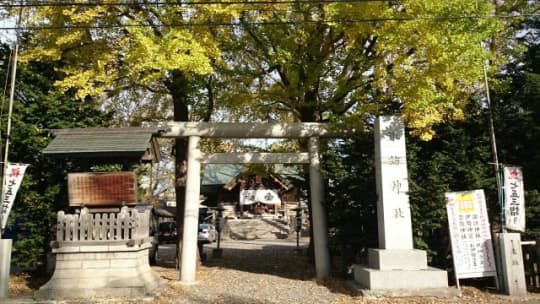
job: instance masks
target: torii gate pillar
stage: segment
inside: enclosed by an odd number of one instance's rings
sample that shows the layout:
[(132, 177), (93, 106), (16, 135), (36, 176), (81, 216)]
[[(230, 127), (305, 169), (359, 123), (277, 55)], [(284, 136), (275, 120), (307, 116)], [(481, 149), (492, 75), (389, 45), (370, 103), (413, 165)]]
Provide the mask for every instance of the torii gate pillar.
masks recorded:
[(324, 189), (322, 176), (320, 170), (319, 138), (315, 137), (310, 137), (308, 142), (309, 160), (310, 195), (312, 210), (313, 236), (315, 259), (316, 275), (316, 279), (321, 279), (328, 276), (330, 273), (330, 261), (329, 252), (327, 244), (327, 228), (325, 212), (323, 207)]
[(190, 136), (188, 144), (187, 175), (185, 197), (185, 208), (181, 258), (180, 283), (187, 285), (196, 284), (196, 279), (197, 249), (199, 207), (201, 161), (200, 140), (200, 136)]

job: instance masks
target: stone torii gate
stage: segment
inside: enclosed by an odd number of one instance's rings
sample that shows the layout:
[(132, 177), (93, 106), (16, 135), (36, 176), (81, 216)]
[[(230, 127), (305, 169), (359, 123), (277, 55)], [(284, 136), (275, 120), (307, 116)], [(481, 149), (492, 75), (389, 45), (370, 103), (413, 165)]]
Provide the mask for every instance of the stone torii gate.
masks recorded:
[[(163, 130), (159, 136), (165, 138), (188, 137), (187, 181), (186, 182), (184, 223), (183, 232), (183, 243), (181, 256), (180, 283), (188, 285), (196, 283), (196, 265), (200, 184), (201, 163), (309, 163), (310, 192), (310, 201), (312, 209), (313, 230), (315, 258), (316, 278), (321, 279), (330, 274), (330, 258), (327, 246), (327, 228), (325, 214), (323, 206), (323, 182), (320, 167), (319, 137), (342, 137), (355, 133), (355, 129), (343, 130), (334, 130), (328, 124), (316, 123), (217, 123), (195, 122), (167, 122), (158, 125)], [(220, 153), (204, 155), (200, 149), (200, 141), (202, 137), (211, 138), (308, 138), (308, 153)]]

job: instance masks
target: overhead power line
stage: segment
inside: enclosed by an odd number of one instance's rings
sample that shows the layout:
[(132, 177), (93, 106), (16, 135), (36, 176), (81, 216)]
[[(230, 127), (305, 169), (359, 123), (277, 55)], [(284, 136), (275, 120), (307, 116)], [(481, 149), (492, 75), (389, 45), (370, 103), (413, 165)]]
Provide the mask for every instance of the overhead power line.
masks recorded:
[(58, 26), (52, 25), (28, 26), (8, 26), (0, 27), (0, 30), (30, 30), (34, 31), (43, 30), (85, 29), (110, 29), (119, 28), (142, 27), (216, 27), (229, 26), (252, 25), (258, 26), (269, 25), (289, 25), (312, 24), (333, 24), (331, 23), (342, 24), (367, 23), (372, 22), (399, 22), (422, 21), (434, 21), (438, 22), (471, 19), (485, 19), (492, 18), (505, 19), (529, 17), (540, 17), (540, 14), (523, 14), (519, 15), (491, 15), (485, 16), (473, 15), (453, 16), (409, 17), (399, 17), (377, 18), (353, 19), (317, 20), (293, 21), (274, 21), (252, 22), (235, 23), (227, 22), (181, 22), (175, 23), (153, 24), (138, 23), (130, 24), (85, 25), (87, 24), (75, 25), (62, 25)]
[(0, 4), (0, 8), (41, 7), (65, 7), (69, 6), (82, 7), (111, 6), (127, 6), (125, 7), (146, 5), (147, 6), (186, 6), (209, 5), (235, 5), (239, 4), (246, 5), (273, 4), (273, 5), (284, 4), (310, 4), (353, 3), (380, 2), (389, 2), (389, 0), (276, 0), (278, 1), (264, 0), (247, 1), (235, 0), (228, 1), (218, 0), (216, 1), (204, 0), (203, 1), (191, 2), (182, 2), (174, 3), (162, 1), (158, 1), (145, 3), (135, 2), (109, 2), (105, 3), (93, 2), (83, 2), (85, 3), (69, 1), (52, 1), (30, 2), (18, 3)]

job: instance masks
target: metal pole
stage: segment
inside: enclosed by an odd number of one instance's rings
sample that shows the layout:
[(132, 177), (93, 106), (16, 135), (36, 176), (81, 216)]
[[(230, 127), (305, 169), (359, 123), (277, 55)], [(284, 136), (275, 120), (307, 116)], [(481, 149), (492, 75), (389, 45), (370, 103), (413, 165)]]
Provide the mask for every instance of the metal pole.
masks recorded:
[(223, 227), (222, 226), (223, 216), (221, 208), (218, 211), (218, 215), (217, 222), (218, 220), (216, 227), (218, 232), (217, 247), (218, 251), (220, 249), (220, 245), (221, 233)]
[(187, 175), (185, 197), (184, 230), (183, 230), (180, 277), (181, 283), (187, 285), (196, 283), (197, 246), (198, 232), (199, 199), (200, 193), (200, 178), (201, 166), (199, 161), (201, 157), (200, 148), (200, 137), (196, 136), (190, 136), (188, 144)]
[(487, 102), (488, 106), (489, 113), (489, 123), (491, 146), (493, 156), (493, 160), (495, 167), (496, 182), (498, 194), (499, 202), (501, 207), (500, 214), (500, 220), (501, 232), (505, 232), (504, 215), (504, 200), (501, 182), (500, 165), (498, 159), (495, 131), (493, 118), (492, 107), (490, 96), (488, 80), (487, 73), (487, 62), (483, 66), (483, 70)]
[(6, 136), (6, 140), (4, 158), (4, 173), (8, 162), (8, 154), (10, 142), (11, 124), (11, 120), (13, 109), (14, 97), (15, 83), (17, 67), (18, 50), (18, 46), (16, 43), (15, 48), (12, 68), (11, 77), (11, 82), (9, 102), (8, 119), (7, 123)]
[[(5, 148), (3, 169), (2, 170), (2, 195), (3, 197), (4, 185), (4, 179), (5, 173), (7, 169), (8, 159), (8, 155), (10, 142), (11, 124), (12, 124), (11, 120), (13, 108), (15, 84), (17, 67), (18, 53), (18, 44), (15, 44), (15, 48), (11, 73), (11, 83), (9, 101), (8, 119), (7, 123)], [(3, 234), (4, 229), (0, 229), (0, 239)], [(0, 214), (0, 221), (2, 220), (2, 216)]]

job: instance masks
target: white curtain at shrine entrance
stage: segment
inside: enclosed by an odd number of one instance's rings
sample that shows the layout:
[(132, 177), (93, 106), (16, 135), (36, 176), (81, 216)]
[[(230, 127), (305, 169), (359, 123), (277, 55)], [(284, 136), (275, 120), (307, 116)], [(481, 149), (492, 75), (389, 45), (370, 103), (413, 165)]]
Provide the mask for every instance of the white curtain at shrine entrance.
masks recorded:
[(259, 190), (240, 190), (240, 196), (239, 201), (240, 205), (251, 205), (258, 202), (266, 204), (276, 205), (280, 205), (281, 203), (277, 190), (267, 189), (261, 189)]

